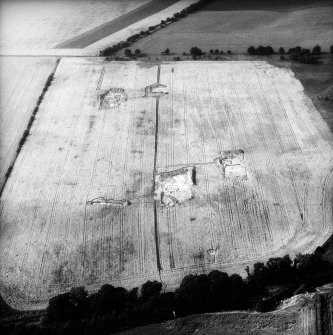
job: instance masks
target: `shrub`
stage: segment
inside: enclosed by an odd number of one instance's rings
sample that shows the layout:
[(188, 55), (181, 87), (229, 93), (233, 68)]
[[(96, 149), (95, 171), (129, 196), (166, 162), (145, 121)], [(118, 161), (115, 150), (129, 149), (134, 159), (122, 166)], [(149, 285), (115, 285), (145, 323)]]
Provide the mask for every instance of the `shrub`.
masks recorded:
[(193, 56), (198, 56), (202, 55), (202, 50), (200, 48), (196, 47), (192, 47), (190, 50), (190, 54)]
[(169, 52), (171, 51), (167, 48), (168, 49), (165, 49), (164, 53), (167, 54), (171, 53)]
[(255, 309), (257, 312), (261, 312), (263, 313), (272, 311), (276, 308), (277, 304), (275, 300), (276, 299), (270, 298), (265, 298), (257, 302), (256, 307), (255, 305)]
[(279, 54), (283, 55), (285, 53), (285, 49), (282, 47), (280, 47), (279, 50)]
[(333, 45), (331, 46), (330, 47), (330, 53), (333, 54)]
[(114, 52), (114, 48), (112, 47), (107, 47), (107, 48), (101, 51), (100, 52), (100, 56), (105, 57), (112, 55)]
[(13, 166), (10, 166), (7, 171), (5, 175), (5, 178), (8, 178), (10, 175), (13, 169)]
[(232, 53), (231, 50), (229, 50), (226, 52), (230, 55)]
[(321, 55), (321, 47), (318, 45), (316, 45), (312, 50), (312, 54), (315, 55)]
[(289, 48), (288, 53), (289, 54), (294, 53), (298, 53), (300, 52), (302, 48), (299, 46), (295, 46), (297, 47)]
[(256, 53), (256, 48), (254, 46), (250, 46), (247, 50), (248, 54), (253, 55), (257, 54)]
[(142, 285), (141, 290), (141, 297), (143, 300), (147, 300), (150, 297), (155, 296), (159, 294), (162, 288), (162, 283), (157, 281), (148, 281)]
[(214, 54), (216, 54), (220, 53), (219, 52), (218, 48), (217, 50), (216, 48), (214, 52), (216, 53)]
[(313, 48), (312, 52), (311, 54), (310, 49), (302, 48), (299, 46), (296, 47), (288, 49), (289, 59), (293, 61), (298, 61), (305, 64), (317, 64), (320, 58), (320, 46), (317, 46)]
[(132, 55), (131, 49), (125, 49), (125, 54), (127, 57), (131, 57)]
[(136, 49), (135, 52), (136, 56), (137, 55), (141, 54), (141, 50), (140, 49)]
[(310, 53), (310, 49), (303, 48), (300, 50), (300, 54), (301, 56), (305, 55), (309, 55)]
[(306, 55), (300, 55), (299, 58), (299, 62), (306, 64), (318, 64), (319, 60), (320, 60), (320, 56), (316, 56), (308, 54), (304, 54)]
[(214, 52), (214, 50), (212, 48), (210, 51), (210, 54), (213, 54)]
[(281, 61), (285, 60), (285, 56), (283, 55), (281, 55), (280, 58)]
[(274, 50), (271, 46), (267, 46), (265, 47), (260, 45), (256, 50), (256, 54), (259, 55), (266, 55), (266, 56), (274, 54)]

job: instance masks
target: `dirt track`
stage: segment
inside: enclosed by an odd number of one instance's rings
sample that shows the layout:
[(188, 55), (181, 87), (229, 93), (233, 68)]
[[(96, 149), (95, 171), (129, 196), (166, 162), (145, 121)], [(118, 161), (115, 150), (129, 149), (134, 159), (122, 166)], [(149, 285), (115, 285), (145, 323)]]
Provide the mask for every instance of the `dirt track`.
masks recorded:
[(152, 1), (147, 4), (140, 7), (128, 13), (123, 15), (116, 19), (109, 22), (103, 24), (97, 27), (61, 43), (55, 46), (55, 48), (83, 48), (94, 43), (103, 38), (107, 36), (115, 33), (123, 29), (132, 24), (156, 13), (172, 5), (179, 0), (159, 0), (157, 1)]

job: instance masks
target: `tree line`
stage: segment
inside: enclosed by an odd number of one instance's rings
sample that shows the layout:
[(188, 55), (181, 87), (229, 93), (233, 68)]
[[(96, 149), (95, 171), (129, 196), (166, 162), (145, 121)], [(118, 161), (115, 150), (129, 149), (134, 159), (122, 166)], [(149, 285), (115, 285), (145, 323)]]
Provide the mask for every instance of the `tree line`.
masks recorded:
[(122, 49), (126, 48), (132, 44), (140, 39), (149, 35), (153, 32), (157, 30), (165, 27), (169, 24), (187, 16), (188, 15), (195, 12), (212, 0), (199, 0), (199, 1), (174, 14), (172, 17), (168, 17), (164, 20), (162, 20), (159, 24), (151, 26), (147, 29), (128, 37), (126, 41), (122, 41), (110, 47), (108, 47), (100, 51), (99, 54), (100, 56), (105, 57), (111, 56)]
[[(290, 60), (302, 63), (309, 64), (316, 64), (320, 60), (322, 52), (321, 48), (318, 44), (311, 49), (307, 48), (303, 48), (300, 46), (289, 48), (287, 53), (283, 47), (278, 48), (278, 54), (281, 54), (280, 59), (284, 61), (286, 53), (288, 55)], [(261, 45), (257, 47), (251, 46), (246, 50), (249, 55), (254, 55), (267, 56), (275, 54), (274, 49), (270, 46), (263, 46)], [(333, 53), (333, 44), (330, 48), (330, 53)]]
[[(269, 311), (274, 309), (281, 300), (304, 291), (313, 291), (316, 287), (333, 281), (333, 265), (325, 259), (323, 249), (319, 247), (313, 254), (297, 255), (293, 260), (287, 255), (283, 257), (270, 258), (266, 263), (259, 262), (254, 264), (253, 269), (246, 268), (247, 275), (244, 279), (237, 274), (229, 275), (216, 269), (206, 274), (188, 275), (183, 278), (179, 287), (173, 292), (164, 292), (162, 283), (157, 281), (148, 281), (142, 285), (140, 291), (137, 287), (130, 290), (108, 284), (103, 285), (97, 292), (89, 294), (84, 287), (75, 287), (66, 293), (58, 295), (50, 299), (45, 315), (38, 325), (1, 325), (0, 330), (1, 334), (23, 334), (27, 335), (54, 334), (110, 334), (126, 329), (167, 320), (192, 314), (236, 310), (246, 310)], [(279, 288), (273, 295), (268, 289), (269, 285), (274, 285)]]

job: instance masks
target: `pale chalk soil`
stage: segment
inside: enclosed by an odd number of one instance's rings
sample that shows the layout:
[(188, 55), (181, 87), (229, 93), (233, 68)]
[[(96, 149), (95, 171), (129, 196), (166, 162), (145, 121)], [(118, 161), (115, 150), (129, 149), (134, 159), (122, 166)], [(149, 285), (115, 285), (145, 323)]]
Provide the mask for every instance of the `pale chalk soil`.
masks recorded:
[[(0, 293), (9, 304), (21, 309), (45, 308), (48, 298), (73, 286), (84, 285), (91, 291), (106, 283), (127, 287), (137, 286), (148, 280), (162, 280), (166, 289), (173, 289), (186, 274), (206, 272), (214, 269), (243, 274), (245, 266), (278, 255), (310, 252), (325, 242), (332, 233), (332, 196), (333, 138), (326, 124), (290, 70), (276, 68), (264, 62), (183, 62), (155, 64), (132, 62), (104, 62), (99, 59), (66, 59), (60, 61), (53, 82), (45, 96), (30, 135), (20, 154), (2, 195), (0, 211)], [(146, 87), (157, 82), (165, 86), (160, 94), (146, 95)], [(156, 201), (158, 194), (163, 201)]]

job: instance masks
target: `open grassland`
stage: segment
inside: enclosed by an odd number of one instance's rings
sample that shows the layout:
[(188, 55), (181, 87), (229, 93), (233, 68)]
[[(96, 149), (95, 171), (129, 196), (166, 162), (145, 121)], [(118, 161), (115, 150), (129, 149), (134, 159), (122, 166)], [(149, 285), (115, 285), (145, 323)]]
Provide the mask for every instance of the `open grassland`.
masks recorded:
[(302, 47), (311, 48), (318, 43), (326, 52), (332, 43), (333, 23), (333, 7), (328, 5), (309, 8), (296, 8), (287, 12), (271, 10), (258, 10), (200, 11), (181, 20), (135, 43), (130, 47), (134, 49), (138, 48), (147, 53), (154, 54), (159, 54), (167, 48), (172, 52), (178, 53), (189, 52), (191, 47), (196, 46), (207, 52), (211, 49), (228, 50), (238, 53), (244, 53), (250, 45), (269, 45), (277, 49), (282, 46), (287, 49), (300, 44)]
[(48, 77), (51, 73), (55, 65), (56, 58), (42, 58), (2, 57), (0, 60), (0, 66), (1, 70), (0, 77), (0, 138), (0, 189), (5, 181), (5, 175), (16, 156), (16, 152), (23, 134), (26, 129), (34, 109)]
[(6, 0), (0, 2), (0, 26), (1, 30), (0, 37), (0, 50), (24, 50), (48, 49), (64, 41), (77, 35), (116, 18), (149, 2), (149, 0), (100, 0), (84, 1), (64, 0), (60, 1), (48, 0), (39, 1), (25, 0), (18, 0), (14, 1)]
[[(83, 285), (94, 290), (105, 282), (127, 287), (137, 286), (148, 280), (161, 279), (168, 289), (175, 287), (186, 273), (197, 273), (216, 268), (243, 274), (245, 265), (277, 255), (312, 251), (332, 234), (332, 178), (333, 138), (327, 126), (291, 71), (276, 68), (264, 62), (186, 62), (154, 64), (130, 62), (103, 62), (97, 59), (72, 59), (60, 60), (53, 82), (44, 98), (29, 137), (20, 154), (2, 195), (0, 213), (0, 294), (13, 306), (25, 309), (45, 306), (48, 298), (73, 286)], [(158, 81), (166, 86), (154, 86), (145, 90), (147, 86)]]

